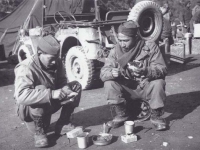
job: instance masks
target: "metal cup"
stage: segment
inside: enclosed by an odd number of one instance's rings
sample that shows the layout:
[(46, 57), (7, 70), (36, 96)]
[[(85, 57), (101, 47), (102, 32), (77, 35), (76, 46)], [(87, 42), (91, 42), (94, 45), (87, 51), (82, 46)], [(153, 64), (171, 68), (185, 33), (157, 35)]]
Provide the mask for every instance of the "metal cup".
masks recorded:
[(125, 127), (125, 134), (128, 135), (129, 134), (133, 134), (134, 133), (134, 129), (135, 125), (134, 121), (125, 121), (124, 125)]
[(87, 148), (88, 142), (88, 134), (89, 133), (85, 132), (83, 133), (78, 136), (77, 135), (77, 140), (78, 146), (80, 149), (84, 149)]

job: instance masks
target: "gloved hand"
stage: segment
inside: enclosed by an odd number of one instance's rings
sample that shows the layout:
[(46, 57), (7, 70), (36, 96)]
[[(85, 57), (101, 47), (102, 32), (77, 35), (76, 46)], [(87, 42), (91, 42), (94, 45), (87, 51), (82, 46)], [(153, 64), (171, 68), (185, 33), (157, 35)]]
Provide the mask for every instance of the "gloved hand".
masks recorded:
[[(67, 99), (69, 99), (76, 96), (77, 95), (79, 94), (71, 90), (69, 86), (65, 85), (67, 86), (65, 86), (62, 88), (62, 92), (66, 94), (67, 95)], [(66, 98), (66, 97), (65, 96), (65, 98)]]
[(59, 89), (55, 90), (52, 90), (52, 99), (57, 99), (61, 100), (65, 98), (65, 97), (68, 95), (61, 90), (63, 89)]
[(74, 92), (71, 93), (67, 96), (69, 99), (74, 97), (78, 95), (78, 93)]
[(73, 92), (69, 86), (66, 85), (62, 88), (61, 89), (66, 95), (68, 95), (72, 92)]

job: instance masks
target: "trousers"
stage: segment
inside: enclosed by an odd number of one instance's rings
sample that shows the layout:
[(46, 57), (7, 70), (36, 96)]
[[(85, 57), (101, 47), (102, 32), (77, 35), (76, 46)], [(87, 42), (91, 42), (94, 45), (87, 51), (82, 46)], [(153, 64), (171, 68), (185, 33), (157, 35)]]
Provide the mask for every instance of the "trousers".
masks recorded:
[(122, 103), (127, 101), (127, 99), (135, 100), (138, 99), (142, 99), (148, 101), (152, 109), (156, 109), (159, 108), (164, 107), (164, 103), (166, 99), (165, 86), (166, 85), (165, 80), (161, 79), (157, 79), (149, 82), (147, 81), (144, 85), (144, 87), (140, 87), (136, 82), (133, 82), (129, 80), (125, 81), (119, 80), (113, 80), (105, 81), (104, 85), (106, 93), (106, 98), (109, 105), (110, 103), (110, 105)]

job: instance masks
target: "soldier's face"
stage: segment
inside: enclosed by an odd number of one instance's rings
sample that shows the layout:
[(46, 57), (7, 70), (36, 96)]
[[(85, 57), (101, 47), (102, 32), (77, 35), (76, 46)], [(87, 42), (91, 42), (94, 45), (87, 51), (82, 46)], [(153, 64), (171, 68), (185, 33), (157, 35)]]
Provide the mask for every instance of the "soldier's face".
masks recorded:
[(135, 42), (135, 37), (130, 37), (125, 35), (121, 33), (118, 33), (118, 40), (121, 47), (124, 52), (127, 52), (134, 46)]
[(41, 54), (40, 57), (40, 59), (43, 65), (48, 69), (54, 68), (56, 65), (57, 59), (58, 61), (58, 56), (56, 55), (45, 54)]

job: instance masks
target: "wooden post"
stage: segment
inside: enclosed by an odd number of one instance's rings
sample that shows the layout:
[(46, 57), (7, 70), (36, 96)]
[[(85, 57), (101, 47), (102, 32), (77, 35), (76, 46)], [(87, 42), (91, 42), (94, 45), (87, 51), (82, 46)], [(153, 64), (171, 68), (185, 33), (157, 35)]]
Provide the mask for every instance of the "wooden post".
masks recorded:
[(2, 61), (6, 60), (5, 53), (4, 45), (2, 44), (0, 44), (0, 61)]
[(186, 33), (185, 36), (185, 51), (186, 55), (187, 55), (192, 53), (192, 49), (191, 51), (192, 47), (192, 42), (191, 44), (192, 34), (190, 33)]

